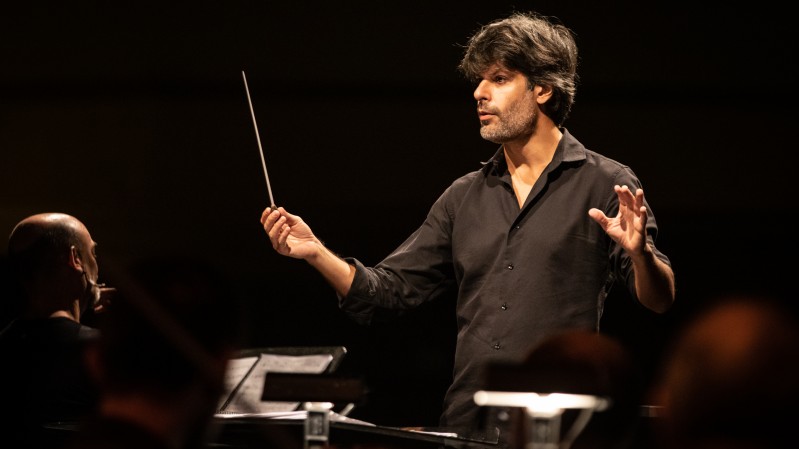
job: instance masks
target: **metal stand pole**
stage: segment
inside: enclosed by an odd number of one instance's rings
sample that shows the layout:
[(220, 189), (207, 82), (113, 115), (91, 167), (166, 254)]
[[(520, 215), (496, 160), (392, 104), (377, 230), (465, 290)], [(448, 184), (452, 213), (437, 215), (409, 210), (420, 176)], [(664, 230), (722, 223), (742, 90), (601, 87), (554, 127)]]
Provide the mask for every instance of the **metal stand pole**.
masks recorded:
[(531, 413), (528, 410), (526, 423), (527, 427), (526, 431), (527, 439), (524, 449), (559, 449), (561, 437), (560, 436), (561, 413), (557, 413), (550, 415), (542, 416)]
[(329, 415), (333, 404), (329, 402), (305, 402), (304, 407), (307, 412), (307, 416), (304, 425), (304, 449), (323, 449), (327, 447), (329, 443)]

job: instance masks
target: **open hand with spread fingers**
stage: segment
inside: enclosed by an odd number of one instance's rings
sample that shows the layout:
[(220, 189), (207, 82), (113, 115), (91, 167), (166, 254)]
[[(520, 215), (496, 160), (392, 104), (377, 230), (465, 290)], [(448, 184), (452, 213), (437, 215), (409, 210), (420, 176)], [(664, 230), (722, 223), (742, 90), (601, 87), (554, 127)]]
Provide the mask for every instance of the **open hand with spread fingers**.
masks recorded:
[(639, 188), (634, 194), (627, 185), (622, 186), (616, 185), (614, 189), (619, 199), (619, 211), (615, 217), (608, 217), (600, 210), (596, 208), (590, 209), (588, 213), (596, 222), (600, 224), (609, 236), (631, 254), (640, 254), (645, 251), (646, 241), (647, 210), (644, 204), (644, 191)]

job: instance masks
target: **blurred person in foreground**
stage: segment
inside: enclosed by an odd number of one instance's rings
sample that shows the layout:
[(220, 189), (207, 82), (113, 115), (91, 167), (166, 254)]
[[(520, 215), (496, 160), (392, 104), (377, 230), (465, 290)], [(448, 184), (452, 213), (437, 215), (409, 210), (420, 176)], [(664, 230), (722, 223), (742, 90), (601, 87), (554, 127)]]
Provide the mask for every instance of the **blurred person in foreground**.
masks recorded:
[(769, 449), (799, 446), (795, 431), (799, 402), (799, 316), (794, 305), (772, 296), (756, 294), (739, 294), (714, 298), (680, 329), (677, 339), (664, 355), (660, 375), (651, 388), (651, 402), (661, 407), (654, 428), (658, 447), (665, 449)]
[(523, 407), (487, 407), (496, 424), (510, 435), (509, 444), (511, 449), (524, 449), (532, 440), (534, 433), (540, 437), (543, 431), (537, 427), (554, 424), (558, 431), (548, 437), (557, 439), (559, 449), (632, 449), (637, 442), (641, 422), (640, 408), (644, 393), (644, 380), (641, 367), (636, 364), (630, 350), (615, 337), (584, 329), (571, 329), (553, 334), (532, 348), (525, 360), (519, 364), (491, 364), (484, 374), (486, 390), (494, 391), (546, 394), (557, 393), (593, 396), (606, 403), (602, 408), (564, 408), (555, 420), (539, 415), (533, 421)]
[(217, 270), (203, 263), (189, 260), (147, 260), (136, 268), (128, 279), (115, 279), (119, 290), (103, 321), (100, 338), (88, 350), (88, 367), (101, 388), (98, 411), (73, 435), (68, 448), (118, 448), (183, 449), (203, 447), (214, 436), (211, 421), (222, 393), (224, 376), (228, 361), (240, 347), (242, 314), (241, 303), (228, 282)]

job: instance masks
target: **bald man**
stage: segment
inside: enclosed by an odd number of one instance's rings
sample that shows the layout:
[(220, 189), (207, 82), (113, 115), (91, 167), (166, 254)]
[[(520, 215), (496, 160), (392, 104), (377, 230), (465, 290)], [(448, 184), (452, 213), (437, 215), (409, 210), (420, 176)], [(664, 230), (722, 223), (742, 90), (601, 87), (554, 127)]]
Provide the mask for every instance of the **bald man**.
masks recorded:
[(11, 439), (15, 447), (46, 447), (52, 443), (48, 429), (49, 423), (80, 420), (97, 402), (97, 391), (84, 366), (84, 345), (98, 333), (94, 328), (80, 323), (89, 310), (101, 307), (103, 297), (106, 292), (98, 282), (99, 270), (96, 255), (96, 245), (85, 225), (73, 216), (61, 213), (42, 213), (26, 217), (13, 228), (8, 241), (8, 257), (12, 274), (22, 295), (19, 316), (0, 335), (0, 358), (4, 366), (0, 373), (0, 393), (9, 418), (1, 421), (0, 441)]

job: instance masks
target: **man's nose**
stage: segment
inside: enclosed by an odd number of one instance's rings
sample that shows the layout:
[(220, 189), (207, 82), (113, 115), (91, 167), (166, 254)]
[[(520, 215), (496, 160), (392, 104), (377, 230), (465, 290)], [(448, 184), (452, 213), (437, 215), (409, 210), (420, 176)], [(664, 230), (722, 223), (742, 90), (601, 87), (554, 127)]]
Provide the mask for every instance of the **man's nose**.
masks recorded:
[(488, 90), (486, 87), (486, 81), (484, 80), (478, 84), (473, 93), (474, 98), (479, 102), (483, 101), (488, 99)]

